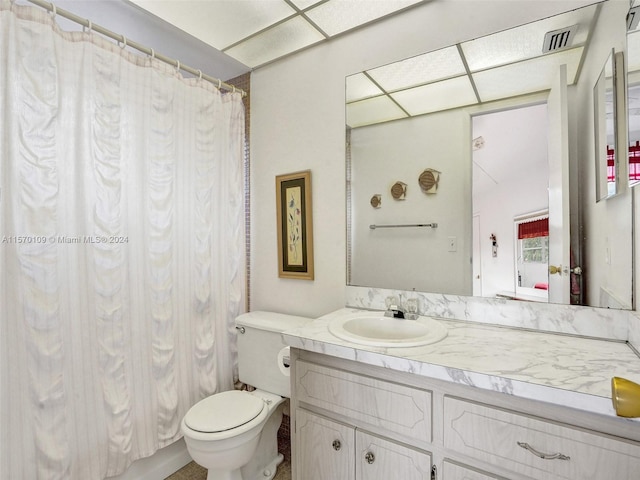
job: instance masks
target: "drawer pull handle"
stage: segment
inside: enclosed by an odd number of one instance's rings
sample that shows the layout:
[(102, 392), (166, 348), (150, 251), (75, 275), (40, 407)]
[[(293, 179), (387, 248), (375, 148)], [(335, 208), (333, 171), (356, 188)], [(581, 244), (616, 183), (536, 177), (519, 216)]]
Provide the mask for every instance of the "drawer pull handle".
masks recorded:
[(548, 460), (552, 460), (556, 459), (563, 460), (570, 460), (570, 457), (561, 453), (550, 454), (546, 454), (538, 451), (532, 447), (528, 444), (523, 442), (517, 442), (518, 446), (527, 450), (540, 458)]
[(365, 456), (365, 460), (366, 460), (368, 464), (373, 464), (375, 460), (375, 457), (373, 453), (371, 452), (367, 452)]
[(339, 451), (341, 448), (341, 442), (338, 440), (334, 440), (332, 444), (332, 446), (335, 451)]

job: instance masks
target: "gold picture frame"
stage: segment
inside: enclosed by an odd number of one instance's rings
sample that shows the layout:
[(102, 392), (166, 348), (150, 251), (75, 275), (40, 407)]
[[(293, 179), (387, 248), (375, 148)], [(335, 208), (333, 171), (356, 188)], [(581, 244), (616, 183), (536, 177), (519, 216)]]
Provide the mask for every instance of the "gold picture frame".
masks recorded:
[(311, 186), (311, 170), (306, 170), (289, 174), (276, 176), (276, 189), (278, 264), (279, 277), (310, 280), (314, 278), (312, 215)]

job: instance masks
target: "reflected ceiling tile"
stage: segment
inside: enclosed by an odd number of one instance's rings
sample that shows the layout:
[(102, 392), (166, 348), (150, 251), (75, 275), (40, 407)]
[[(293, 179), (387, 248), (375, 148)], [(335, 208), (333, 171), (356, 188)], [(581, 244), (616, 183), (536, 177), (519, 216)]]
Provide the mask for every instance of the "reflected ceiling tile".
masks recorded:
[(291, 0), (291, 1), (295, 6), (301, 10), (304, 10), (305, 8), (309, 8), (309, 7), (321, 2), (323, 0)]
[(386, 96), (381, 96), (346, 105), (346, 121), (347, 125), (353, 128), (407, 117), (405, 112)]
[(368, 71), (372, 78), (387, 91), (393, 91), (461, 75), (466, 72), (464, 65), (456, 47), (452, 46), (407, 59), (402, 61), (376, 68)]
[(375, 96), (379, 96), (383, 93), (367, 76), (361, 73), (346, 77), (346, 103)]
[(519, 95), (541, 91), (549, 89), (557, 70), (561, 64), (567, 64), (567, 78), (568, 84), (574, 84), (583, 48), (580, 48), (564, 51), (530, 60), (480, 72), (473, 74), (473, 78), (480, 96), (483, 102)]
[(581, 45), (586, 41), (591, 20), (596, 9), (594, 5), (511, 29), (467, 42), (461, 44), (466, 59), (471, 71), (476, 71), (526, 59), (542, 55), (544, 37), (547, 32), (578, 24), (578, 28), (571, 45)]
[[(226, 1), (222, 7), (220, 2), (191, 0), (173, 0), (169, 1), (147, 0), (130, 0), (135, 4), (203, 41), (219, 50), (223, 49), (262, 29), (295, 13), (294, 9), (289, 6), (284, 0), (258, 0)], [(212, 28), (211, 18), (215, 18), (215, 28)]]
[(627, 36), (627, 49), (628, 53), (627, 62), (627, 67), (629, 72), (635, 72), (640, 70), (640, 30), (635, 32), (631, 33)]
[(296, 17), (245, 41), (224, 52), (248, 66), (252, 68), (322, 40), (325, 37), (301, 17)]
[(443, 110), (469, 105), (477, 103), (476, 97), (468, 77), (463, 76), (397, 92), (391, 95), (400, 105), (412, 115), (418, 115)]
[(331, 0), (306, 12), (309, 18), (314, 22), (325, 32), (330, 35), (334, 35), (343, 32), (384, 16), (422, 1), (423, 0)]

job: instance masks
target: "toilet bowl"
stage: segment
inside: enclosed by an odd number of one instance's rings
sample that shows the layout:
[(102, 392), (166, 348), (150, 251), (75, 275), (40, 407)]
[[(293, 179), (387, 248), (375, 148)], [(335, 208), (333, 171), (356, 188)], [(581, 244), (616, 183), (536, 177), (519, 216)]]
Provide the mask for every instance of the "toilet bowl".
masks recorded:
[[(256, 478), (267, 479), (273, 478), (278, 464), (283, 460), (277, 453), (277, 443), (271, 459), (265, 462), (258, 477), (250, 477), (242, 473), (243, 467), (248, 474), (251, 461), (258, 452), (258, 446), (261, 439), (268, 441), (267, 437), (275, 435), (277, 440), (277, 431), (282, 419), (282, 408), (285, 398), (258, 390), (251, 392), (233, 390), (210, 396), (193, 406), (182, 420), (181, 428), (190, 454), (194, 461), (208, 470), (207, 480), (243, 480)], [(271, 423), (273, 432), (265, 432), (266, 423)]]
[(281, 339), (281, 332), (308, 323), (310, 319), (266, 312), (253, 312), (239, 316), (236, 320), (238, 334), (238, 363), (240, 380), (256, 388), (252, 391), (231, 390), (212, 395), (193, 405), (182, 419), (181, 429), (189, 453), (194, 461), (208, 470), (207, 480), (271, 480), (275, 475), (277, 466), (282, 462), (283, 456), (277, 451), (277, 435), (282, 419), (284, 402), (290, 395), (289, 377), (286, 368), (278, 363), (279, 354), (285, 346)]

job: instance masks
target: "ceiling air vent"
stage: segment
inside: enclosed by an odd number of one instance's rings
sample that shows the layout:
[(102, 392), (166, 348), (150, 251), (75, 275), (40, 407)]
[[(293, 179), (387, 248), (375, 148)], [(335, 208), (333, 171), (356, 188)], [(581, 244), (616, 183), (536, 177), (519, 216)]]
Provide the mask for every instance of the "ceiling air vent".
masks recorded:
[(542, 52), (545, 53), (555, 52), (561, 50), (571, 47), (573, 38), (578, 29), (578, 25), (574, 25), (572, 26), (548, 32), (545, 35)]

